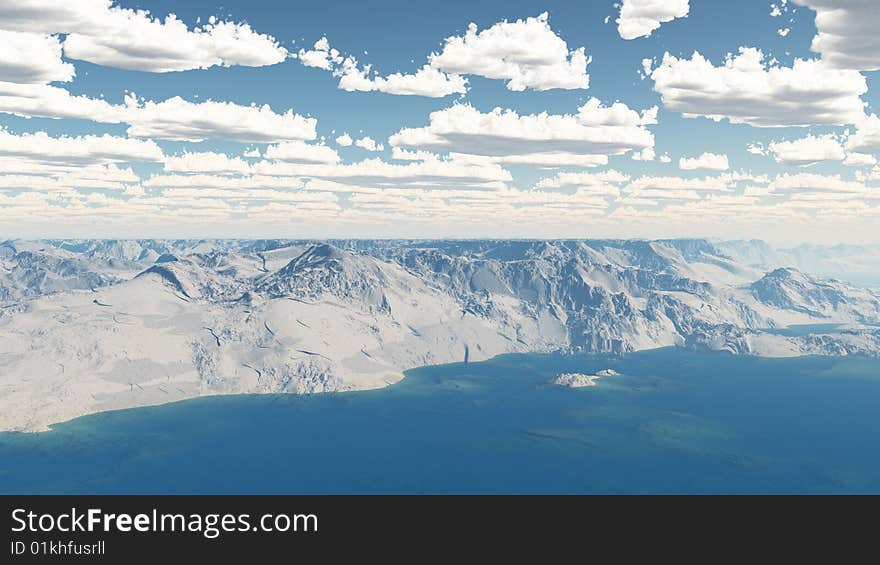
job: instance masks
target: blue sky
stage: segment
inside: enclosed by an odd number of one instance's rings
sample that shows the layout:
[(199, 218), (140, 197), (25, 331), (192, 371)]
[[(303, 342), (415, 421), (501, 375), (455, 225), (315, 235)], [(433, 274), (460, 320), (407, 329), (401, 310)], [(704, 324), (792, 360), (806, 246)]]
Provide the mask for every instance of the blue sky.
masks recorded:
[(877, 240), (880, 123), (874, 114), (880, 43), (873, 31), (880, 22), (880, 9), (855, 0), (725, 1), (445, 2), (441, 5), (405, 2), (278, 3), (274, 2), (140, 2), (29, 0), (0, 8), (0, 41), (10, 46), (0, 60), (0, 234), (11, 237), (395, 237), (679, 237), (761, 238), (782, 243)]

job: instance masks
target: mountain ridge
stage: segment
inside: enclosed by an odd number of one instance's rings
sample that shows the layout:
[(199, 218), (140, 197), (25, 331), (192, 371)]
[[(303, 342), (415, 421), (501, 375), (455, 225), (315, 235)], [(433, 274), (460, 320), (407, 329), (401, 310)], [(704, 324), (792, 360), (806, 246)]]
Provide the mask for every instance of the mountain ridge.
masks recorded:
[[(168, 240), (3, 242), (0, 265), (0, 430), (43, 431), (49, 424), (96, 411), (160, 403), (211, 394), (324, 392), (376, 388), (398, 381), (405, 370), (422, 365), (479, 360), (510, 352), (621, 353), (650, 348), (675, 346), (760, 355), (845, 354), (880, 354), (880, 295), (840, 281), (821, 279), (788, 267), (765, 271), (735, 260), (708, 240), (473, 240), (469, 241), (367, 240), (300, 241), (286, 240)], [(844, 324), (842, 331), (798, 336), (768, 332), (790, 324)], [(54, 281), (14, 276), (26, 268)]]

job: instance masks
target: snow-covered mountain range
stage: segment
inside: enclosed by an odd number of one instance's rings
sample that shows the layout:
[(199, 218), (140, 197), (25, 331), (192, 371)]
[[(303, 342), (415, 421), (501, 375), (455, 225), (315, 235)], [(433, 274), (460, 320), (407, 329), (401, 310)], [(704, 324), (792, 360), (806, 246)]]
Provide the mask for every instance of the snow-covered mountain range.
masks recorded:
[[(49, 424), (96, 411), (161, 403), (210, 394), (255, 393), (311, 393), (383, 387), (400, 379), (405, 369), (428, 364), (480, 360), (508, 352), (592, 352), (613, 353), (667, 346), (716, 349), (756, 355), (847, 354), (880, 355), (880, 294), (836, 280), (823, 280), (788, 267), (763, 270), (757, 261), (741, 261), (749, 246), (712, 244), (702, 240), (484, 241), (114, 241), (0, 242), (0, 430), (44, 431)], [(842, 324), (838, 331), (789, 335), (775, 330), (791, 324)]]

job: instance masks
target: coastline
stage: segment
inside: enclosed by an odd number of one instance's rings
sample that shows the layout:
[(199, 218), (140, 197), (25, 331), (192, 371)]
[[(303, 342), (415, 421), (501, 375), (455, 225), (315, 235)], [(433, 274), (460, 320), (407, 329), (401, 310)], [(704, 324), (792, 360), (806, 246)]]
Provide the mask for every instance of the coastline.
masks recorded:
[[(454, 366), (462, 364), (462, 360), (451, 360), (444, 362), (440, 362), (410, 367), (379, 382), (369, 383), (361, 382), (359, 386), (352, 386), (331, 390), (300, 392), (268, 391), (231, 391), (219, 392), (213, 391), (157, 401), (149, 401), (145, 399), (128, 404), (87, 410), (62, 419), (42, 422), (38, 425), (30, 425), (17, 428), (0, 429), (0, 434), (39, 434), (52, 432), (54, 427), (88, 416), (182, 403), (200, 399), (240, 396), (245, 397), (288, 397), (292, 399), (316, 395), (330, 395), (344, 393), (356, 393), (386, 389), (403, 381), (411, 371), (447, 366)], [(670, 350), (686, 353), (729, 355), (737, 357), (751, 357), (761, 359), (782, 359), (810, 358), (831, 359), (844, 357), (837, 356), (809, 354), (793, 355), (763, 355), (751, 354), (745, 355), (725, 350), (691, 350), (676, 346), (648, 348), (621, 355), (604, 353), (567, 353), (556, 351), (519, 351), (505, 352), (470, 363), (497, 361), (501, 358), (524, 355), (529, 357), (546, 356), (557, 358), (564, 358), (589, 364), (600, 362), (607, 365), (609, 361), (618, 360), (627, 355)], [(624, 375), (613, 369), (603, 368), (591, 374), (574, 372), (558, 374), (548, 382), (560, 388), (579, 388), (596, 386), (600, 380), (610, 377), (620, 377)], [(562, 384), (556, 381), (563, 375), (572, 375), (576, 377), (588, 377), (589, 384)], [(872, 355), (852, 355), (869, 359), (877, 359)]]

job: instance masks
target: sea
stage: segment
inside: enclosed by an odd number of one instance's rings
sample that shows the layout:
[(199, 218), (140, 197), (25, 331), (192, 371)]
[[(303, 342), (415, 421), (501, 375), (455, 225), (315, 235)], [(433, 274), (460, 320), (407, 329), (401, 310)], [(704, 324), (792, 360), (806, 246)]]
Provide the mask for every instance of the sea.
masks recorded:
[[(487, 361), (424, 367), (408, 371), (401, 382), (381, 390), (308, 395), (247, 395), (207, 397), (159, 406), (101, 413), (58, 424), (44, 434), (0, 433), (0, 493), (168, 493), (270, 494), (355, 493), (689, 493), (880, 493), (880, 360), (864, 357), (804, 357), (776, 359), (666, 348), (615, 356), (505, 355)], [(611, 368), (621, 375), (602, 377), (595, 386), (573, 389), (551, 384), (563, 372), (591, 373)]]

